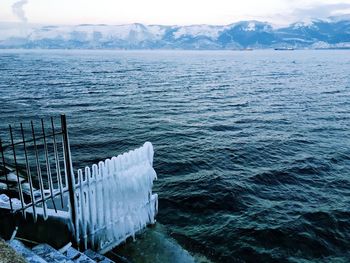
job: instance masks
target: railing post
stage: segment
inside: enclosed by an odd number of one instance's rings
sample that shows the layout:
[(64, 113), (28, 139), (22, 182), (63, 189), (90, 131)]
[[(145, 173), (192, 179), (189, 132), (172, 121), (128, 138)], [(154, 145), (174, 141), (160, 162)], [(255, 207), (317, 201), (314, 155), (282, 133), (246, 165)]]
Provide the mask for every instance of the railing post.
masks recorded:
[[(1, 138), (0, 141), (0, 148), (2, 164), (3, 174), (5, 175), (6, 183), (6, 190), (9, 190), (9, 184), (8, 175), (6, 169), (5, 159), (3, 147)], [(12, 213), (14, 210), (13, 211), (12, 199), (10, 195), (9, 196), (10, 209)]]
[(75, 193), (75, 181), (71, 159), (70, 152), (70, 148), (68, 134), (66, 119), (66, 117), (63, 113), (61, 116), (61, 124), (63, 140), (64, 158), (65, 162), (65, 168), (67, 175), (68, 190), (69, 196), (69, 202), (70, 206), (71, 218), (73, 226), (73, 234), (75, 238), (75, 242), (78, 243), (78, 236), (76, 236), (76, 231), (78, 226), (76, 225), (76, 221), (77, 213), (76, 215)]

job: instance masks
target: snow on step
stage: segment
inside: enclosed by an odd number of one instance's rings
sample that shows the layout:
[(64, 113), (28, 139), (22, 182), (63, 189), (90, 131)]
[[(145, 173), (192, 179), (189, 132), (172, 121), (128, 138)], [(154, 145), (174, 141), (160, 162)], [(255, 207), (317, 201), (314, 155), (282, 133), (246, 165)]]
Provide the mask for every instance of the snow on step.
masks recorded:
[(8, 243), (15, 251), (21, 255), (30, 263), (47, 263), (47, 261), (42, 258), (26, 247), (25, 247), (23, 243), (17, 240), (11, 240), (13, 241), (8, 241)]
[(41, 244), (32, 248), (32, 251), (36, 253), (36, 254), (40, 256), (48, 262), (53, 263), (74, 263), (74, 262), (49, 245), (47, 244)]
[(101, 263), (114, 263), (114, 261), (112, 261), (106, 257), (93, 251), (89, 249), (85, 251), (84, 254), (96, 262)]
[(79, 263), (95, 263), (95, 261), (90, 258), (86, 255), (80, 252), (74, 248), (70, 246), (64, 254), (65, 256), (74, 262)]
[[(0, 197), (0, 208), (9, 209), (11, 208), (10, 199), (6, 194), (1, 194)], [(20, 209), (21, 207), (21, 201), (19, 199), (15, 198), (11, 198), (12, 205), (14, 209)]]

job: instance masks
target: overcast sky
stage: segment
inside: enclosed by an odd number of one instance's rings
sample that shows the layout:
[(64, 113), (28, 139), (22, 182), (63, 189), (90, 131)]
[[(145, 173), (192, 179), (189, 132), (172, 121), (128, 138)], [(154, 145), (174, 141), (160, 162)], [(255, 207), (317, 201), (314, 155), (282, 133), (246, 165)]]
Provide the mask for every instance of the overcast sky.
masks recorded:
[(14, 22), (19, 21), (27, 21), (31, 23), (56, 24), (99, 23), (113, 24), (136, 23), (173, 25), (206, 24), (227, 24), (241, 20), (249, 20), (253, 19), (270, 22), (276, 25), (285, 25), (295, 21), (306, 20), (310, 18), (324, 18), (335, 15), (350, 14), (350, 0), (236, 0), (115, 0), (0, 0), (0, 21)]

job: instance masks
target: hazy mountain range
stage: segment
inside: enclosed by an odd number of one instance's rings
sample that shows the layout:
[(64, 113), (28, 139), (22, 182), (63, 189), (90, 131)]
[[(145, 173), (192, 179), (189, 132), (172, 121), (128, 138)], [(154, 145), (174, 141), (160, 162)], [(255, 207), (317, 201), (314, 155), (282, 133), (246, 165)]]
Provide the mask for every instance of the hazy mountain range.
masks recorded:
[(180, 26), (146, 25), (142, 24), (110, 25), (101, 24), (95, 25), (86, 24), (71, 26), (38, 25), (11, 23), (0, 23), (0, 48), (43, 48), (52, 49), (56, 48), (65, 49), (211, 49), (284, 48), (290, 47), (297, 48), (350, 48), (350, 15), (340, 17), (331, 17), (325, 20), (316, 20), (294, 23), (286, 27), (274, 28), (270, 23), (255, 21), (244, 21), (222, 26), (202, 25)]

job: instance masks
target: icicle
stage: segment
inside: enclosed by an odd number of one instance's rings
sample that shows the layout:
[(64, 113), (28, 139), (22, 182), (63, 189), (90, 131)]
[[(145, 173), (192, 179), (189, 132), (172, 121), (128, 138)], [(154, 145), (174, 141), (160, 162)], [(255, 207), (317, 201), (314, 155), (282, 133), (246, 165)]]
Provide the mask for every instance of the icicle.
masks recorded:
[(117, 245), (131, 235), (135, 239), (135, 232), (143, 228), (148, 224), (153, 224), (155, 221), (155, 216), (158, 210), (158, 196), (152, 193), (153, 180), (157, 179), (156, 173), (152, 167), (154, 151), (151, 143), (147, 142), (139, 148), (106, 160), (93, 165), (91, 170), (86, 166), (84, 175), (79, 169), (77, 186), (80, 188), (77, 192), (77, 197), (79, 224), (80, 235), (84, 240), (84, 245), (88, 244), (89, 246), (98, 250), (102, 250), (106, 246), (113, 244)]

